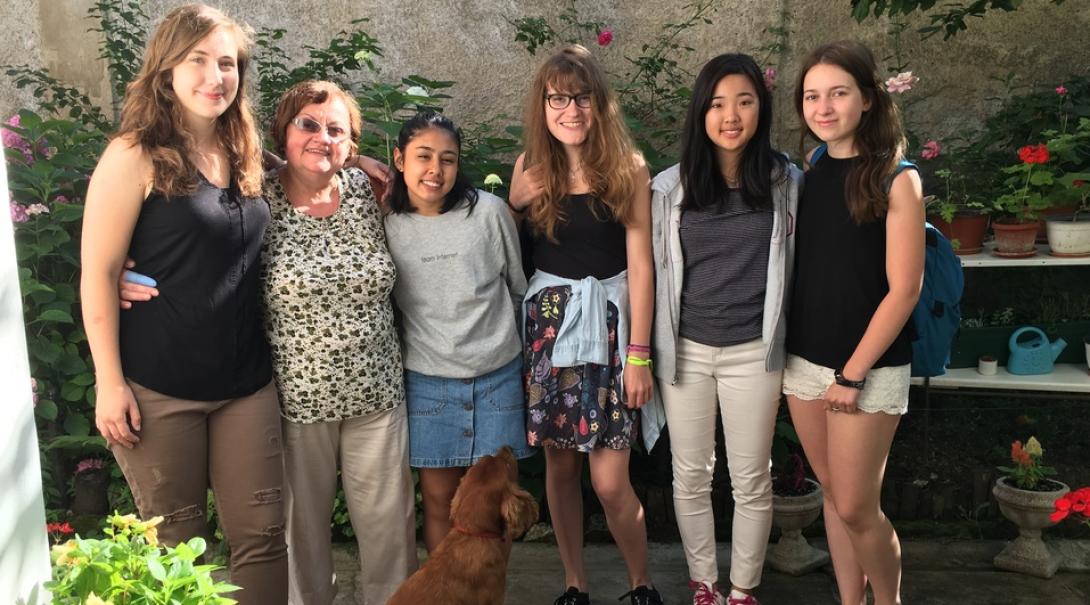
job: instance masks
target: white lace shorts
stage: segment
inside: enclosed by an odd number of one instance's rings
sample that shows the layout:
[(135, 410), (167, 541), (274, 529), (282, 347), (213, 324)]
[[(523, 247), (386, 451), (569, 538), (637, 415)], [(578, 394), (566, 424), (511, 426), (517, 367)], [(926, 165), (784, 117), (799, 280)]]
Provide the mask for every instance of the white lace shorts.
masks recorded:
[[(866, 384), (857, 401), (857, 406), (860, 411), (871, 413), (881, 412), (893, 415), (902, 415), (907, 413), (911, 366), (907, 365), (875, 368), (866, 375)], [(788, 355), (783, 378), (783, 391), (785, 395), (791, 395), (803, 400), (823, 400), (826, 389), (834, 383), (834, 370), (814, 363), (795, 355)]]

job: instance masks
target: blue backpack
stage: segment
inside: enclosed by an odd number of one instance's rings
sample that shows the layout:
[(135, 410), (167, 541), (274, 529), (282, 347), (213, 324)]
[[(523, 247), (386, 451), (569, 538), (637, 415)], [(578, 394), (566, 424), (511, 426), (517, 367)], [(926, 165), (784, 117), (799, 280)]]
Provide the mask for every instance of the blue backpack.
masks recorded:
[[(962, 266), (949, 241), (939, 230), (929, 223), (925, 223), (925, 262), (924, 275), (920, 296), (912, 315), (916, 336), (912, 344), (911, 376), (916, 377), (928, 377), (939, 376), (945, 373), (953, 341), (959, 328), (961, 317), (960, 302), (963, 293), (964, 281)], [(885, 187), (888, 192), (895, 177), (902, 171), (908, 168), (917, 169), (913, 163), (902, 160), (887, 181)], [(813, 151), (809, 164), (813, 166), (826, 150), (826, 145), (821, 145)]]

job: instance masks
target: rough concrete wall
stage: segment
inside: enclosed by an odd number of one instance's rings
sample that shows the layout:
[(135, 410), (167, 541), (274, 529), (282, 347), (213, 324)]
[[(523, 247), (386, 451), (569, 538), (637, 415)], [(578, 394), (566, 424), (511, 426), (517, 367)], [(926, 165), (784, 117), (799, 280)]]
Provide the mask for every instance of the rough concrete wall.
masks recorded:
[[(523, 96), (543, 53), (531, 58), (513, 38), (513, 28), (504, 19), (525, 16), (556, 17), (564, 4), (557, 2), (506, 0), (409, 0), (398, 2), (371, 0), (221, 0), (215, 4), (256, 28), (281, 27), (288, 31), (284, 47), (300, 58), (303, 44), (323, 46), (334, 32), (349, 26), (351, 20), (367, 16), (372, 21), (364, 26), (384, 46), (386, 56), (378, 60), (379, 76), (388, 81), (410, 74), (457, 82), (448, 110), (456, 120), (484, 120), (503, 113), (518, 121)], [(942, 136), (967, 124), (977, 123), (1005, 92), (1005, 87), (994, 79), (1014, 72), (1024, 84), (1058, 83), (1070, 75), (1087, 72), (1086, 46), (1090, 39), (1090, 1), (1070, 0), (1058, 7), (1044, 0), (1030, 0), (1013, 14), (996, 13), (972, 22), (970, 30), (945, 43), (938, 37), (921, 42), (913, 29), (926, 24), (926, 18), (916, 16), (900, 39), (901, 60), (923, 79), (916, 89), (904, 96), (908, 124), (922, 137)], [(764, 29), (785, 23), (791, 31), (785, 51), (769, 58), (782, 71), (776, 93), (779, 143), (794, 149), (798, 127), (791, 97), (797, 62), (809, 49), (826, 40), (853, 37), (870, 44), (885, 66), (894, 65), (895, 38), (888, 34), (889, 21), (869, 21), (860, 26), (850, 19), (848, 0), (722, 0), (711, 25), (701, 25), (685, 33), (679, 41), (697, 50), (682, 57), (682, 65), (694, 73), (707, 58), (726, 51), (755, 52), (773, 39)], [(105, 72), (83, 16), (93, 0), (20, 0), (0, 6), (0, 19), (16, 24), (0, 42), (0, 54), (10, 61), (47, 66), (62, 79), (85, 88), (105, 104), (108, 94)], [(613, 46), (595, 50), (610, 70), (620, 73), (628, 67), (624, 57), (638, 54), (642, 44), (651, 40), (663, 24), (685, 18), (687, 0), (630, 1), (620, 0), (577, 0), (581, 15), (605, 22), (616, 32)], [(31, 99), (9, 87), (0, 86), (0, 111), (5, 116)], [(155, 20), (180, 1), (175, 0), (145, 0), (145, 9)]]

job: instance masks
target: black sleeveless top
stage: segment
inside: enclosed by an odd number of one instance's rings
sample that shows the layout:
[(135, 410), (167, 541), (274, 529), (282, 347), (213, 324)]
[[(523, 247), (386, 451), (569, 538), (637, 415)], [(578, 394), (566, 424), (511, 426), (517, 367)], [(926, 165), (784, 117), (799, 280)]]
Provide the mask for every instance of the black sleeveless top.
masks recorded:
[(144, 203), (132, 236), (128, 255), (136, 261), (135, 269), (158, 280), (159, 295), (120, 313), (120, 352), (124, 376), (143, 386), (172, 397), (206, 401), (234, 398), (251, 394), (271, 381), (271, 360), (263, 327), (259, 273), (261, 243), (271, 214), (263, 198), (243, 198), (235, 185), (221, 190), (199, 176), (197, 189), (191, 194), (169, 197), (154, 191)]
[(542, 234), (534, 234), (531, 254), (534, 268), (568, 279), (582, 279), (589, 276), (602, 280), (615, 276), (627, 268), (625, 226), (614, 219), (610, 210), (589, 194), (574, 194), (561, 199), (560, 206), (562, 215), (555, 228), (555, 243)]
[[(805, 186), (798, 208), (793, 290), (787, 330), (787, 352), (819, 365), (835, 369), (843, 368), (861, 340), (874, 313), (889, 289), (886, 273), (886, 235), (884, 218), (856, 225), (845, 205), (845, 177), (855, 158), (837, 159), (826, 154), (805, 174)], [(911, 362), (912, 322), (910, 318), (888, 349), (874, 364), (874, 368), (903, 365)]]

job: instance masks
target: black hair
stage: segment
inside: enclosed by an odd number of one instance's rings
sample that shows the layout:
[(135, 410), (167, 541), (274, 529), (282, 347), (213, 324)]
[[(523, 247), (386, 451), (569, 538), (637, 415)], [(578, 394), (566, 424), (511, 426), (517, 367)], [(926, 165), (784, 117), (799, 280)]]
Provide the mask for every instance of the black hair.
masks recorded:
[[(442, 129), (454, 138), (460, 157), (462, 144), (460, 132), (450, 118), (432, 110), (418, 113), (402, 125), (398, 136), (397, 147), (403, 155), (409, 142), (421, 131), (430, 128)], [(478, 200), (478, 192), (461, 170), (461, 162), (459, 157), (459, 165), (452, 188), (445, 198), (439, 213), (445, 213), (453, 209), (463, 200), (467, 201), (469, 213), (472, 212)], [(417, 210), (411, 203), (403, 172), (395, 169), (388, 202), (392, 213), (411, 213)]]
[(744, 54), (723, 54), (708, 61), (701, 70), (694, 85), (683, 132), (680, 174), (684, 192), (682, 208), (703, 208), (727, 198), (728, 188), (719, 166), (714, 144), (706, 133), (705, 116), (710, 107), (717, 84), (726, 76), (737, 74), (748, 78), (756, 91), (759, 107), (757, 130), (742, 151), (739, 172), (741, 191), (744, 201), (752, 208), (772, 208), (772, 181), (787, 177), (786, 158), (771, 146), (772, 99), (765, 85), (762, 72), (752, 57)]

